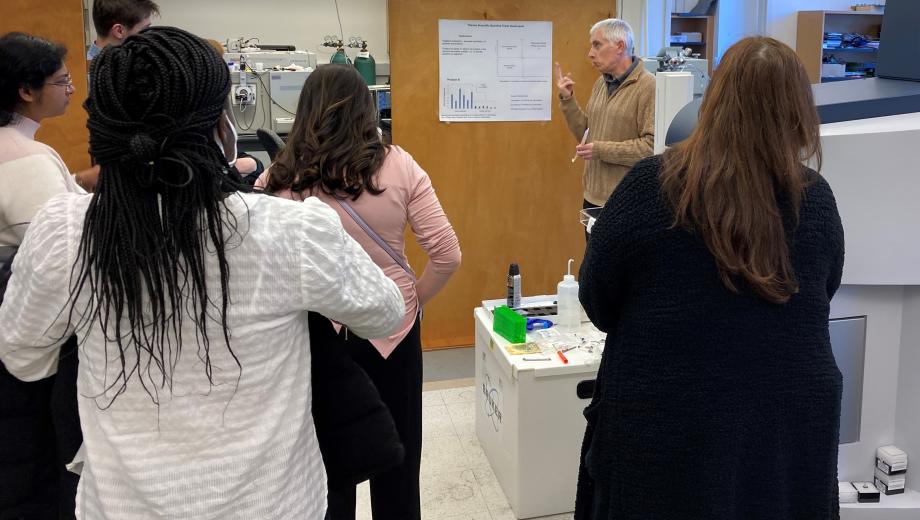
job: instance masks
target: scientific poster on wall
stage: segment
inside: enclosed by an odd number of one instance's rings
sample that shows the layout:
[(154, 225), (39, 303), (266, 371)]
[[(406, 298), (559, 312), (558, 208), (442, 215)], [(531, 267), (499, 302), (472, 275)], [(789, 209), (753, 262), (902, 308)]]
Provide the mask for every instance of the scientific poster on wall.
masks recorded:
[(440, 121), (457, 122), (531, 121), (546, 121), (551, 119), (552, 85), (552, 22), (473, 20), (443, 20), (439, 21), (440, 61), (439, 108)]

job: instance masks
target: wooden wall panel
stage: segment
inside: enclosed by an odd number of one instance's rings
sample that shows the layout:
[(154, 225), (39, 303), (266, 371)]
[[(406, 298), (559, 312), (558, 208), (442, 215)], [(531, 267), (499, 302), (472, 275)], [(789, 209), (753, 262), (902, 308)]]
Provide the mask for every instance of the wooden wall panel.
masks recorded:
[(89, 168), (87, 117), (82, 105), (87, 95), (87, 64), (85, 56), (83, 5), (81, 0), (3, 0), (3, 14), (0, 18), (0, 34), (15, 31), (31, 33), (65, 45), (68, 50), (66, 62), (76, 88), (66, 113), (62, 116), (44, 120), (36, 138), (53, 147), (62, 157), (72, 172)]
[(797, 36), (795, 49), (807, 72), (811, 83), (820, 83), (823, 56), (822, 45), (824, 29), (824, 11), (799, 11), (797, 15)]
[[(554, 293), (568, 258), (576, 258), (576, 270), (584, 251), (584, 231), (578, 220), (582, 201), (582, 162), (571, 163), (576, 142), (566, 126), (554, 96), (551, 122), (447, 123), (438, 122), (439, 60), (438, 19), (553, 21), (553, 59), (574, 75), (577, 100), (584, 106), (598, 74), (587, 59), (590, 27), (597, 21), (614, 15), (615, 3), (592, 0), (473, 0), (449, 3), (439, 0), (389, 0), (389, 22), (394, 142), (408, 150), (429, 173), (446, 212), (460, 238), (464, 264), (442, 293), (426, 309), (422, 332), (425, 349), (472, 345), (474, 336), (472, 311), (482, 300), (503, 297), (509, 262), (520, 263), (524, 295)], [(410, 262), (420, 269), (426, 258), (417, 247), (409, 246)]]

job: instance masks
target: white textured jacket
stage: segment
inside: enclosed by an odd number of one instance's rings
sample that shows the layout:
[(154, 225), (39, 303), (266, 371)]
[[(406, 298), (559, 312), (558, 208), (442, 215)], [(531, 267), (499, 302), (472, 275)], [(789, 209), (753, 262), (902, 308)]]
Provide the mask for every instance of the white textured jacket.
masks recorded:
[[(130, 374), (126, 390), (104, 409), (117, 390), (121, 367), (117, 346), (104, 338), (97, 322), (78, 329), (80, 365), (78, 379), (79, 406), (86, 455), (77, 498), (78, 519), (319, 519), (324, 515), (326, 494), (325, 473), (311, 414), (311, 355), (306, 310), (313, 310), (344, 324), (362, 337), (386, 337), (402, 320), (405, 306), (400, 291), (345, 231), (335, 211), (313, 198), (302, 203), (259, 195), (231, 195), (226, 204), (236, 218), (243, 240), (228, 240), (231, 345), (241, 370), (222, 341), (219, 324), (211, 326), (212, 387), (206, 376), (191, 319), (184, 319), (181, 354), (174, 353), (173, 388), (156, 385), (157, 371)], [(32, 221), (13, 266), (13, 273), (0, 314), (0, 359), (12, 374), (24, 380), (36, 380), (55, 373), (60, 342), (73, 332), (66, 317), (72, 266), (76, 261), (89, 195), (64, 194), (52, 198)], [(208, 286), (214, 301), (220, 301), (217, 256), (209, 255), (206, 265)], [(140, 383), (139, 377), (158, 394), (158, 406)], [(88, 295), (79, 294), (77, 309), (84, 308)], [(133, 348), (126, 353), (129, 368), (135, 362)]]

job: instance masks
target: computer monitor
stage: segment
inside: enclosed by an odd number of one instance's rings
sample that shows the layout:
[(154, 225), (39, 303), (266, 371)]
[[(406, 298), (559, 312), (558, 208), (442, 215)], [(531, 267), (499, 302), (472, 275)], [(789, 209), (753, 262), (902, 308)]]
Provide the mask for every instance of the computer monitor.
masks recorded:
[(860, 433), (861, 413), (863, 397), (863, 376), (865, 356), (866, 316), (830, 320), (829, 326), (832, 349), (837, 365), (843, 377), (843, 391), (841, 405), (841, 413), (839, 442), (843, 444), (856, 442), (860, 440)]
[(882, 24), (876, 70), (876, 75), (882, 78), (903, 80), (920, 81), (920, 28), (920, 1), (914, 0), (887, 0)]
[(375, 104), (378, 111), (378, 118), (381, 120), (386, 120), (391, 119), (392, 115), (391, 92), (389, 85), (375, 85), (369, 87), (375, 99)]

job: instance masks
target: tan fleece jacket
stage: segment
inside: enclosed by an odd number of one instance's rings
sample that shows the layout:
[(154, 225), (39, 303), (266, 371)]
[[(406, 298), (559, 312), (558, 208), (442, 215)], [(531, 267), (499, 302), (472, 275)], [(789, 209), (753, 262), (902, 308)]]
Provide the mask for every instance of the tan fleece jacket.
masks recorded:
[(595, 83), (585, 112), (578, 104), (574, 96), (560, 101), (560, 108), (573, 135), (580, 141), (586, 128), (590, 128), (587, 142), (594, 142), (594, 159), (586, 162), (583, 175), (584, 199), (593, 204), (603, 206), (616, 187), (632, 166), (642, 158), (652, 155), (654, 143), (655, 78), (640, 63), (612, 95), (607, 95), (607, 86), (602, 75)]

